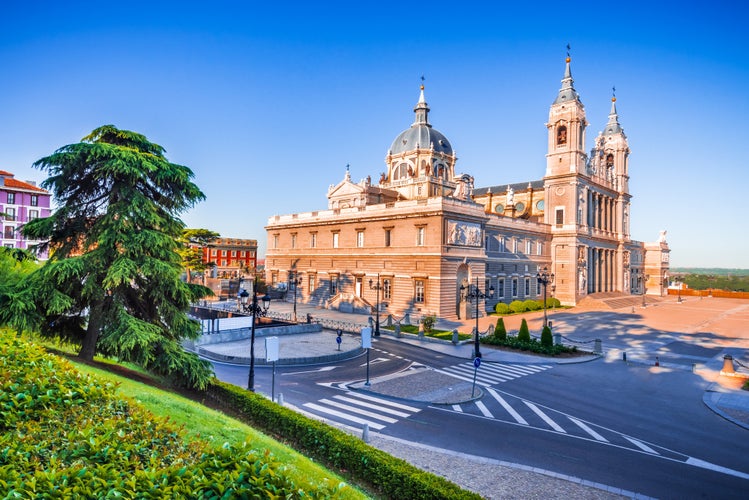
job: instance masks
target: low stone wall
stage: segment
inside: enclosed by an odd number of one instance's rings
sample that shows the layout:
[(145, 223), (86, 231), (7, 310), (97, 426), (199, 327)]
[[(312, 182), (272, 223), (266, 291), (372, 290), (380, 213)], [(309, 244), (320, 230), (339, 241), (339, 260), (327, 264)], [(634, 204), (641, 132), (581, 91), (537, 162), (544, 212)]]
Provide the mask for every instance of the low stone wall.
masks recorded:
[[(255, 327), (255, 338), (308, 333), (317, 333), (322, 332), (322, 326), (315, 323), (308, 324), (303, 324), (284, 325), (273, 327)], [(224, 331), (220, 333), (202, 335), (192, 343), (197, 347), (204, 345), (216, 344), (220, 343), (231, 342), (248, 339), (251, 337), (251, 332), (250, 327)]]

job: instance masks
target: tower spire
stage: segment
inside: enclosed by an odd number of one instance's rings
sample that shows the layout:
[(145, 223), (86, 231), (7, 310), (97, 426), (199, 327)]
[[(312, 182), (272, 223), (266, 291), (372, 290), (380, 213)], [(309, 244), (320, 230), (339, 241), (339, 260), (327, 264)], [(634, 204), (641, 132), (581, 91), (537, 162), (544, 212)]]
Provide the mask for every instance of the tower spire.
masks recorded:
[(574, 100), (579, 101), (579, 97), (574, 87), (574, 81), (571, 72), (570, 44), (567, 44), (567, 56), (565, 60), (566, 64), (565, 69), (564, 76), (561, 81), (562, 85), (555, 101), (553, 102), (556, 104)]
[(430, 110), (426, 102), (424, 94), (424, 88), (425, 90), (424, 82), (425, 78), (422, 74), (421, 80), (422, 82), (420, 86), (420, 94), (419, 99), (415, 108), (414, 107), (415, 116), (415, 120), (411, 127), (421, 125), (425, 125), (431, 127), (428, 121), (428, 114)]
[(615, 133), (621, 133), (623, 130), (618, 120), (618, 115), (616, 107), (616, 100), (615, 91), (616, 91), (615, 86), (612, 89), (611, 107), (609, 115), (609, 119), (606, 128), (606, 134), (609, 135)]

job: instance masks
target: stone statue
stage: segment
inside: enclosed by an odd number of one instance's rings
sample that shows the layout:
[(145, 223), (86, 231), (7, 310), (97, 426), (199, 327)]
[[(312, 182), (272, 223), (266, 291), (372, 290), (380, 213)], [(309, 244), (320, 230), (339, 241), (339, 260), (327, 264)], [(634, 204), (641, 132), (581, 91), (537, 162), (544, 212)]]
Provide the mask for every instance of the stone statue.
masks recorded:
[(508, 185), (506, 199), (506, 203), (509, 207), (510, 206), (514, 205), (514, 191), (512, 187)]
[(660, 233), (658, 241), (658, 243), (666, 243), (666, 235), (667, 231), (665, 230), (661, 230)]

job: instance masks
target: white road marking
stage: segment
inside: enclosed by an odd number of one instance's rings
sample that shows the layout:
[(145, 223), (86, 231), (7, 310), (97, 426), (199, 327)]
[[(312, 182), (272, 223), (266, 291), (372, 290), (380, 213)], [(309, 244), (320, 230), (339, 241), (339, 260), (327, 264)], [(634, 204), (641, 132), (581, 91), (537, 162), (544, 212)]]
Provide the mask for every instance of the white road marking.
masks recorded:
[(551, 427), (558, 432), (562, 433), (566, 433), (566, 431), (549, 417), (541, 410), (534, 404), (528, 401), (523, 401), (527, 406)]
[(484, 404), (480, 401), (476, 401), (476, 405), (482, 413), (485, 416), (489, 418), (495, 418), (492, 414)]
[(490, 388), (487, 388), (487, 392), (493, 396), (505, 409), (518, 423), (525, 425), (529, 425), (527, 421), (508, 404), (496, 391)]
[(642, 450), (648, 453), (655, 454), (659, 454), (654, 450), (645, 444), (639, 441), (629, 437), (625, 436), (623, 436), (626, 440), (630, 442)]
[(581, 421), (574, 418), (570, 416), (567, 416), (570, 420), (587, 433), (595, 439), (604, 442), (608, 442), (608, 440), (606, 439), (591, 428)]
[(344, 404), (339, 402), (327, 399), (320, 399), (319, 402), (358, 414), (369, 417), (377, 419), (389, 423), (393, 423), (397, 422), (397, 419), (392, 418), (372, 412), (359, 408), (349, 405)]
[(364, 425), (365, 424), (372, 428), (376, 430), (380, 430), (384, 428), (384, 425), (373, 422), (356, 417), (351, 415), (318, 405), (314, 403), (305, 403), (303, 406), (310, 408), (322, 413), (335, 416), (347, 420)]

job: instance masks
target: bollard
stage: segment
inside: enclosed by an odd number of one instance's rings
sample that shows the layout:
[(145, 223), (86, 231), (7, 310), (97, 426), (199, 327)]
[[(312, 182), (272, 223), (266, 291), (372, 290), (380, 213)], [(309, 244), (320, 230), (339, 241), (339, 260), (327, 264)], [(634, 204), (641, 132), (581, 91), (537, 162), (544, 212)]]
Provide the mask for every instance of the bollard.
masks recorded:
[(562, 345), (562, 335), (558, 333), (554, 333), (553, 336), (555, 346), (556, 345)]
[(594, 344), (594, 353), (597, 354), (602, 354), (602, 344), (600, 339), (595, 339)]
[(422, 322), (419, 322), (419, 326), (418, 337), (423, 340), (424, 338), (425, 333), (424, 332), (424, 327)]
[(397, 338), (401, 338), (401, 327), (400, 323), (396, 323), (394, 329), (396, 339)]
[(368, 424), (364, 424), (364, 427), (362, 433), (362, 439), (365, 443), (369, 443), (370, 440), (369, 435), (369, 428)]
[(655, 361), (655, 366), (660, 366), (659, 363), (659, 358), (656, 354)]
[(459, 334), (457, 329), (453, 329), (452, 334), (452, 343), (456, 345), (459, 343)]
[(622, 359), (625, 363), (627, 360), (627, 354), (625, 350), (622, 354)]
[(281, 406), (285, 405), (284, 404), (284, 401), (283, 394), (281, 393), (278, 394), (277, 403)]
[(735, 370), (733, 364), (733, 356), (727, 353), (724, 357), (724, 364), (721, 370), (721, 374), (730, 375), (735, 375)]

